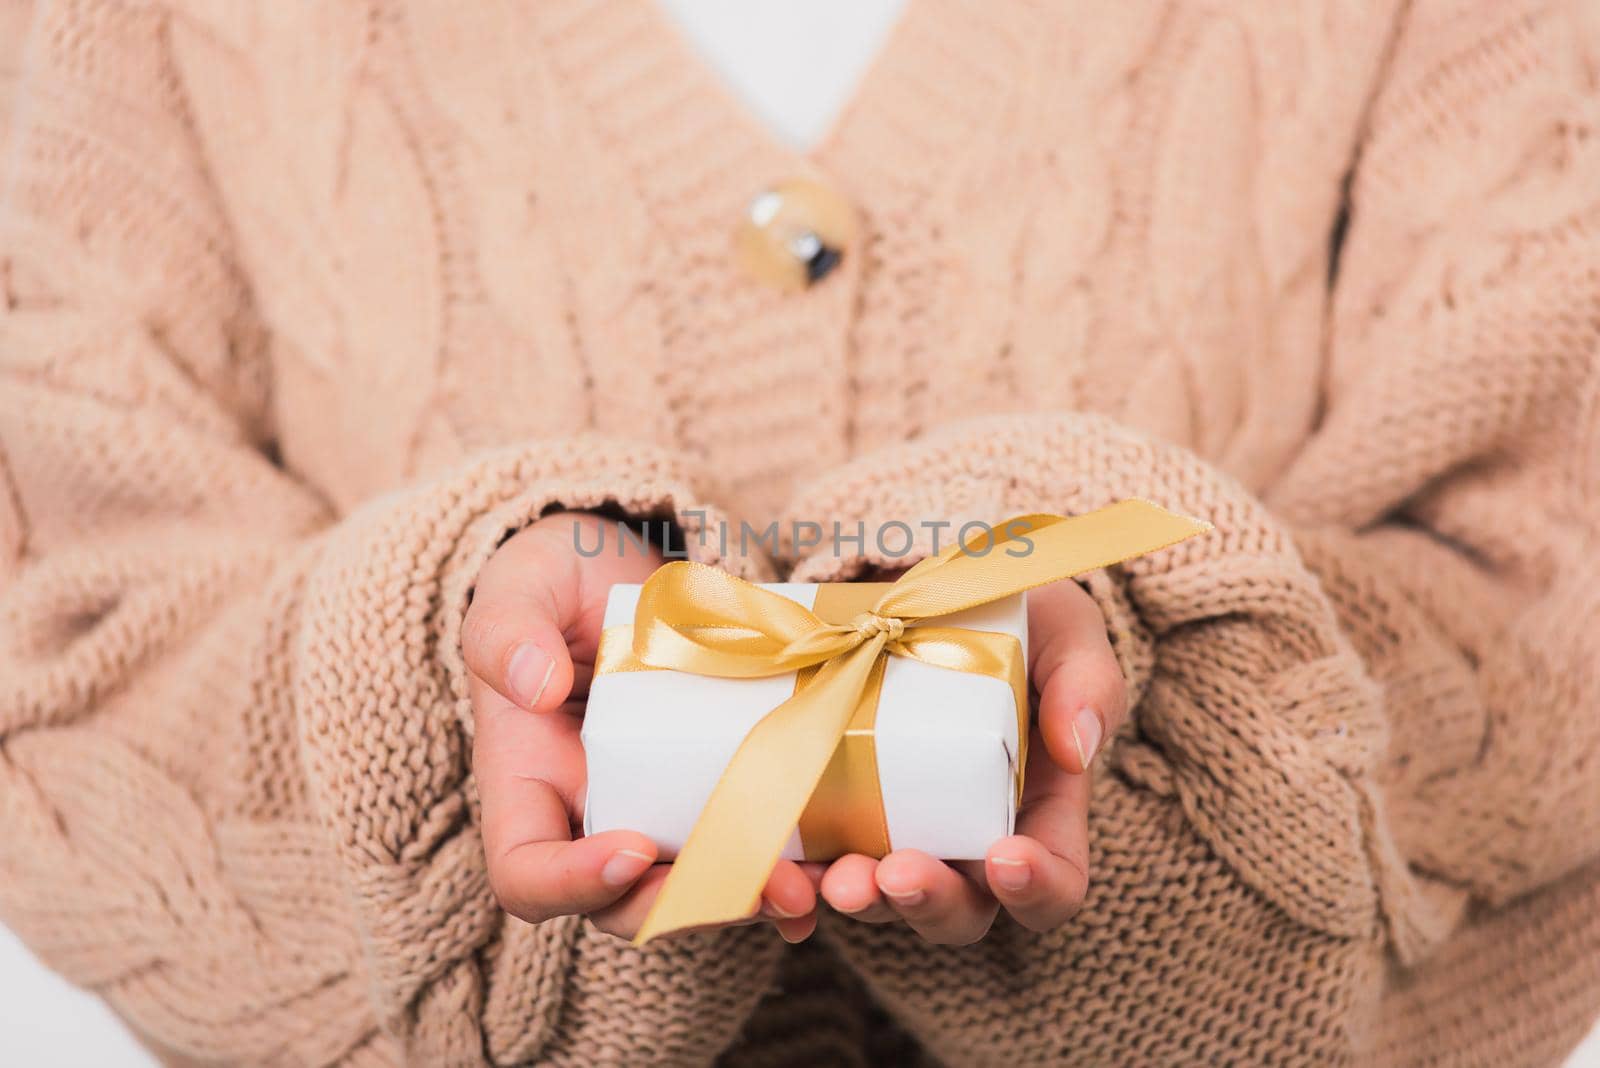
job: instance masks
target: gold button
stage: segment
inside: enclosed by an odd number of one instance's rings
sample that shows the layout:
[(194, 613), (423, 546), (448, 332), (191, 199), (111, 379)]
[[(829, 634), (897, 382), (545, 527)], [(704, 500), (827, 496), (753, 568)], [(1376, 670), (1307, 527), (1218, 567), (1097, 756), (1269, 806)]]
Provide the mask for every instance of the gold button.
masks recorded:
[(836, 191), (815, 180), (801, 178), (787, 181), (760, 192), (750, 202), (736, 234), (736, 253), (741, 265), (755, 277), (789, 291), (801, 291), (827, 276), (838, 265), (856, 237), (856, 216), (850, 203)]

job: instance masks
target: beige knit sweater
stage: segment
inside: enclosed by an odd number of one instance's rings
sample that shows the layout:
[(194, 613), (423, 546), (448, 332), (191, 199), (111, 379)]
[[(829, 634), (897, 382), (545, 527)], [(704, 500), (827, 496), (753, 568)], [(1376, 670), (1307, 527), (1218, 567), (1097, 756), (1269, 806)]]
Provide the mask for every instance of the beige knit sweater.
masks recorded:
[[(809, 161), (783, 150), (735, 107), (646, 0), (282, 3), (35, 0), (0, 212), (0, 915), (53, 967), (100, 994), (172, 1062), (686, 1064), (892, 1064), (923, 1054), (951, 1064), (1539, 1064), (1558, 1059), (1600, 1007), (1600, 8), (1583, 0), (1019, 4), (917, 0), (841, 122)], [(744, 928), (635, 950), (570, 917), (530, 927), (499, 912), (486, 886), (469, 766), (458, 623), (477, 568), (504, 534), (551, 505), (868, 523), (1086, 509), (1132, 494), (1209, 518), (1217, 534), (1093, 580), (1139, 705), (1096, 782), (1091, 897), (1067, 929), (1042, 937), (1003, 922), (979, 946), (932, 948), (907, 931), (826, 917), (814, 945), (789, 951), (769, 928)], [(859, 205), (866, 231), (834, 276), (800, 296), (763, 289), (732, 265), (728, 232), (755, 189), (809, 169)], [(717, 560), (748, 576), (849, 577), (866, 563), (815, 550), (805, 558)]]

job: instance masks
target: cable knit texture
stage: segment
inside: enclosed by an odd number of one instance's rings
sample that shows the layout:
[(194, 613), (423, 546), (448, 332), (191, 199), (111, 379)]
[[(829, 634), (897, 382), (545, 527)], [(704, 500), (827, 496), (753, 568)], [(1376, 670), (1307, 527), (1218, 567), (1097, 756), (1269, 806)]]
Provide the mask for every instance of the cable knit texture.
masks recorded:
[[(824, 145), (798, 157), (754, 126), (647, 0), (317, 3), (0, 0), (0, 87), (15, 82), (0, 233), (0, 915), (53, 967), (98, 993), (173, 1063), (442, 1064), (1550, 1064), (1586, 1030), (1600, 1002), (1600, 17), (1582, 0), (1041, 4), (916, 0)], [(1096, 777), (1089, 902), (1064, 930), (1035, 936), (1002, 919), (982, 944), (953, 949), (830, 915), (804, 950), (754, 926), (635, 950), (571, 918), (530, 926), (503, 916), (486, 889), (457, 629), (478, 567), (504, 536), (551, 506), (683, 514), (692, 553), (751, 577), (849, 578), (878, 561), (858, 546), (721, 557), (699, 530), (726, 517), (866, 525), (1084, 509), (1136, 495), (1212, 520), (1213, 535), (1089, 579), (1138, 704)], [(832, 182), (860, 207), (864, 232), (837, 272), (803, 295), (781, 295), (739, 275), (729, 230), (754, 190), (801, 172)]]

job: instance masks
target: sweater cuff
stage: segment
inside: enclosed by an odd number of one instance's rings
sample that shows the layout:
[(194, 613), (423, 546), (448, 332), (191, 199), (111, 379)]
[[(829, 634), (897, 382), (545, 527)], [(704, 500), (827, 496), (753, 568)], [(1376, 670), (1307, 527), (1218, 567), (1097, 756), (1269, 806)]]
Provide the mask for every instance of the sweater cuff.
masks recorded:
[[(1103, 608), (1136, 701), (1127, 733), (1109, 757), (1109, 767), (1126, 782), (1175, 800), (1190, 825), (1247, 883), (1301, 923), (1340, 937), (1371, 936), (1394, 897), (1380, 891), (1405, 875), (1377, 803), (1375, 783), (1387, 733), (1379, 692), (1342, 632), (1317, 579), (1302, 563), (1288, 530), (1238, 484), (1188, 451), (1150, 438), (1102, 417), (1082, 414), (1044, 414), (967, 420), (859, 459), (798, 492), (784, 528), (811, 522), (852, 535), (865, 528), (865, 550), (843, 555), (827, 540), (796, 559), (795, 580), (847, 578), (882, 560), (873, 532), (897, 521), (919, 531), (931, 523), (995, 522), (1016, 513), (1082, 513), (1135, 496), (1214, 523), (1212, 533), (1088, 577), (1087, 585)], [(916, 554), (932, 548), (925, 537)]]
[[(294, 693), (313, 796), (346, 875), (372, 974), (376, 1007), (385, 1028), (398, 1034), (415, 1060), (456, 1064), (469, 1049), (497, 1061), (538, 1060), (555, 1045), (575, 1055), (633, 1049), (643, 1060), (659, 1051), (638, 1045), (628, 991), (675, 988), (684, 944), (637, 951), (570, 916), (528, 928), (499, 910), (488, 887), (470, 765), (470, 702), (459, 644), (461, 622), (480, 566), (505, 538), (549, 509), (610, 509), (634, 518), (673, 520), (683, 526), (690, 555), (755, 579), (770, 577), (770, 566), (759, 559), (719, 557), (719, 538), (698, 536), (725, 518), (701, 502), (683, 465), (651, 446), (592, 437), (535, 443), (482, 456), (445, 477), (375, 502), (343, 523), (311, 576), (296, 642)], [(717, 993), (728, 1005), (727, 1036), (699, 1036), (708, 1044), (732, 1038), (738, 1012), (765, 987), (775, 950), (752, 929), (700, 937), (722, 939), (729, 966)], [(498, 939), (498, 951), (486, 957), (479, 950)]]

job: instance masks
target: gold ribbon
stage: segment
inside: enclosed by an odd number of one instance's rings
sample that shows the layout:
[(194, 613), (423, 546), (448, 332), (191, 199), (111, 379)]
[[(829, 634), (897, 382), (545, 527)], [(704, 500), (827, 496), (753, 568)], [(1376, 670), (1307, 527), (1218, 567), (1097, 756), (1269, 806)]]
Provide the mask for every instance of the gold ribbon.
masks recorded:
[(635, 939), (635, 945), (674, 930), (733, 922), (754, 914), (766, 881), (887, 655), (902, 656), (940, 667), (1003, 679), (1011, 685), (1021, 716), (1029, 705), (1020, 644), (1010, 635), (935, 625), (931, 620), (1168, 547), (1211, 528), (1209, 524), (1167, 511), (1144, 500), (1126, 500), (1078, 517), (1038, 514), (1013, 517), (921, 562), (885, 588), (870, 609), (845, 622), (828, 622), (789, 599), (705, 565), (678, 561), (659, 568), (643, 586), (632, 627), (606, 628), (597, 657), (596, 672), (667, 669), (717, 677), (749, 678), (810, 671), (809, 678), (748, 732), (719, 779)]
[[(877, 858), (887, 855), (891, 849), (877, 762), (875, 727), (886, 658), (880, 658), (848, 721), (843, 734), (798, 820), (799, 841), (806, 861), (827, 861), (852, 853)], [(817, 586), (811, 610), (824, 623), (845, 624), (870, 611), (889, 586), (885, 583), (828, 583)], [(810, 667), (796, 674), (796, 690), (810, 684), (818, 669)], [(1028, 710), (1024, 706), (1018, 719), (1019, 731), (1026, 732)]]

